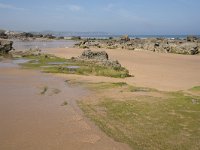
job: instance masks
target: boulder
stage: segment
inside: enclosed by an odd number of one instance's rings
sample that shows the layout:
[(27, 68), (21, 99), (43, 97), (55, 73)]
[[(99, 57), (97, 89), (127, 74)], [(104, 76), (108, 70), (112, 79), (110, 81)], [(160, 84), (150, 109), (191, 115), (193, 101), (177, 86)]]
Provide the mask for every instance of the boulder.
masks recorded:
[(124, 35), (120, 37), (121, 42), (122, 41), (126, 41), (124, 42), (130, 41), (130, 39), (128, 35)]
[(85, 50), (80, 57), (80, 58), (84, 59), (88, 59), (103, 60), (108, 60), (108, 54), (104, 51), (97, 52), (89, 50)]
[(198, 40), (198, 37), (194, 36), (187, 36), (187, 41), (190, 42), (194, 42)]
[(0, 54), (9, 54), (7, 53), (13, 49), (12, 44), (13, 46), (13, 42), (8, 40), (0, 39)]
[(71, 59), (75, 60), (86, 61), (92, 62), (101, 66), (113, 68), (113, 69), (118, 70), (124, 69), (121, 65), (117, 60), (114, 61), (109, 59), (108, 56), (108, 54), (104, 51), (100, 51), (98, 52), (89, 50), (85, 50), (81, 55), (82, 56), (77, 57), (73, 58), (75, 57), (71, 58)]
[(5, 31), (4, 30), (0, 30), (0, 38), (5, 39), (9, 38), (8, 37), (5, 33)]

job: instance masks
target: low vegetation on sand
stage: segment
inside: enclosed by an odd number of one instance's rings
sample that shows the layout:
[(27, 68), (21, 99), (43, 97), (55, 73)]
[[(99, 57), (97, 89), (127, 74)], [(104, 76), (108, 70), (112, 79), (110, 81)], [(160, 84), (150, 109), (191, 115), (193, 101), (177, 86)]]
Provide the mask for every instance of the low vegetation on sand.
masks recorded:
[(65, 101), (61, 104), (61, 106), (65, 106), (69, 104), (67, 103), (69, 102)]
[(153, 89), (129, 86), (125, 83), (100, 83), (96, 84), (90, 83), (86, 85), (96, 90), (95, 95), (95, 99), (89, 99), (80, 101), (79, 104), (81, 108), (89, 118), (93, 121), (108, 135), (117, 141), (127, 143), (135, 150), (157, 150), (155, 149), (164, 150), (198, 150), (200, 146), (200, 96), (196, 95), (188, 94), (188, 92), (164, 92)]
[(123, 78), (128, 77), (130, 76), (128, 70), (122, 67), (118, 68), (116, 68), (108, 67), (97, 64), (93, 62), (89, 62), (76, 60), (60, 58), (55, 56), (42, 54), (41, 55), (35, 56), (25, 56), (25, 58), (30, 59), (30, 61), (21, 65), (25, 68), (41, 69), (43, 72), (50, 73), (63, 73), (70, 74), (87, 75), (104, 76), (118, 78)]
[(196, 86), (192, 88), (191, 87), (190, 91), (199, 92), (200, 92), (200, 86)]

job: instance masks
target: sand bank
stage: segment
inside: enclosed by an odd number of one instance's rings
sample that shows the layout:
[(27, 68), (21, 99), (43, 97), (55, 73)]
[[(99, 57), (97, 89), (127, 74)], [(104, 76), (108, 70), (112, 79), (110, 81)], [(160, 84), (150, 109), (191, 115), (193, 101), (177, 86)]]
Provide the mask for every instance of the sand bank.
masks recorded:
[[(185, 90), (190, 88), (194, 86), (200, 85), (200, 55), (194, 56), (186, 55), (170, 54), (160, 53), (156, 53), (144, 51), (137, 51), (123, 50), (117, 49), (119, 50), (105, 50), (109, 55), (111, 59), (118, 60), (125, 67), (131, 72), (129, 73), (136, 77), (132, 77), (124, 79), (117, 79), (101, 77), (89, 76), (85, 76), (65, 75), (74, 79), (85, 80), (95, 82), (105, 82), (109, 81), (114, 82), (126, 82), (132, 85), (148, 87), (155, 88), (161, 90), (171, 91), (172, 90)], [(45, 49), (46, 52), (54, 54), (61, 57), (69, 58), (79, 56), (84, 49), (70, 48), (58, 48), (56, 49)], [(97, 50), (96, 48), (91, 50)]]

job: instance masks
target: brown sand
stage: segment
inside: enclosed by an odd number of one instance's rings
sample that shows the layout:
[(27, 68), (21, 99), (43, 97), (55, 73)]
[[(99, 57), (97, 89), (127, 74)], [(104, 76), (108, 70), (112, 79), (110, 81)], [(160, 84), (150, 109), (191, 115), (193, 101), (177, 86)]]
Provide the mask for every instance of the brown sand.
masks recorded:
[[(43, 74), (35, 71), (18, 69), (14, 66), (5, 65), (2, 68), (0, 64), (0, 150), (125, 150), (130, 148), (127, 145), (116, 142), (109, 138), (89, 121), (85, 118), (77, 106), (75, 101), (79, 98), (87, 95), (89, 92), (79, 87), (71, 87), (64, 82), (66, 79), (53, 76), (49, 74)], [(40, 93), (44, 90), (44, 87), (48, 87), (47, 91), (43, 94)], [(69, 103), (65, 106), (61, 106), (64, 101)]]
[[(87, 95), (89, 93), (80, 87), (71, 87), (64, 82), (67, 79), (82, 80), (92, 82), (126, 82), (133, 85), (156, 88), (162, 90), (184, 90), (200, 84), (200, 56), (189, 56), (135, 51), (117, 50), (106, 50), (111, 58), (119, 60), (121, 64), (127, 68), (134, 77), (123, 79), (118, 79), (103, 77), (71, 75), (58, 75), (59, 77), (28, 70), (22, 70), (13, 66), (5, 65), (0, 68), (0, 149), (5, 150), (58, 150), (56, 149), (63, 150), (79, 150), (77, 149), (86, 150), (119, 150), (117, 149), (125, 150), (130, 148), (127, 145), (115, 142), (98, 129), (94, 124), (87, 120), (76, 105), (76, 99)], [(58, 56), (70, 58), (70, 57), (80, 55), (83, 50), (81, 49), (76, 49), (71, 48), (67, 49), (51, 49), (45, 50), (49, 53), (55, 54)], [(47, 92), (41, 96), (41, 93), (44, 89), (44, 87), (48, 87)], [(69, 102), (67, 106), (60, 106), (65, 101)]]
[[(107, 82), (109, 81), (113, 82), (118, 81), (124, 81), (132, 85), (148, 87), (155, 88), (161, 90), (165, 90), (169, 91), (174, 90), (185, 90), (193, 87), (194, 86), (200, 85), (200, 55), (194, 56), (184, 55), (172, 54), (156, 53), (144, 51), (117, 50), (106, 50), (108, 53), (111, 59), (115, 60), (116, 58), (124, 66), (129, 70), (131, 74), (135, 76), (134, 78), (118, 79), (109, 78), (101, 77), (83, 76), (67, 75), (74, 79), (85, 80), (95, 82), (103, 81)], [(58, 49), (50, 49), (44, 50), (49, 53), (56, 54), (57, 56), (69, 58), (79, 56), (84, 49), (66, 48), (62, 48)]]

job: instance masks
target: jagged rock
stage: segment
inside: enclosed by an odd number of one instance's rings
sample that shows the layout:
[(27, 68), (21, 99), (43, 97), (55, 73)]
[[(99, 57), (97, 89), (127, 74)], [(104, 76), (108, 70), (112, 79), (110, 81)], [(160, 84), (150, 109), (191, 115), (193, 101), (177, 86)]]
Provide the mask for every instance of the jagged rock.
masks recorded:
[(0, 38), (5, 39), (9, 38), (8, 37), (5, 33), (5, 31), (4, 30), (0, 30)]
[(199, 39), (197, 38), (199, 37), (193, 36), (187, 36), (187, 41), (190, 42), (194, 42)]
[(179, 54), (185, 54), (194, 55), (199, 53), (198, 46), (196, 43), (192, 43), (186, 42), (188, 43), (184, 43), (182, 44), (177, 46), (173, 46), (171, 49), (171, 52)]
[(13, 42), (8, 40), (0, 39), (0, 54), (9, 54), (7, 53), (13, 49), (12, 44), (13, 46)]
[(99, 40), (89, 40), (89, 39), (81, 41), (80, 43), (76, 44), (77, 47), (84, 48), (88, 48), (92, 47), (93, 48), (97, 48), (118, 49), (136, 50), (134, 49), (140, 50), (144, 50), (156, 52), (167, 53), (172, 53), (183, 54), (194, 55), (199, 53), (200, 43), (200, 38), (193, 36), (188, 36), (187, 39), (177, 39), (157, 38), (153, 38), (141, 39), (135, 38), (137, 39), (131, 39), (127, 36), (123, 36), (121, 39), (117, 39)]
[(85, 59), (89, 59), (104, 60), (108, 60), (108, 54), (104, 51), (99, 52), (95, 52), (90, 50), (85, 50), (80, 57), (80, 58)]

